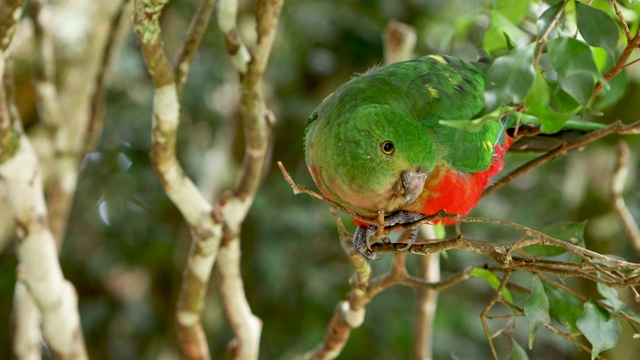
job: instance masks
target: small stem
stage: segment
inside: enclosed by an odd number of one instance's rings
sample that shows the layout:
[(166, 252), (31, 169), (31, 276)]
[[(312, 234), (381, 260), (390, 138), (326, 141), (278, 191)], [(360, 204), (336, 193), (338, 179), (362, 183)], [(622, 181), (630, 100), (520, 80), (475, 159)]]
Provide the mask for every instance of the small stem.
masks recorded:
[(544, 45), (550, 33), (559, 20), (566, 7), (571, 0), (565, 0), (558, 12), (549, 24), (545, 31), (538, 41), (538, 50), (534, 62), (534, 68), (536, 68), (539, 63), (541, 56), (543, 51)]
[(578, 139), (564, 144), (555, 149), (550, 151), (543, 155), (522, 165), (486, 188), (482, 195), (484, 197), (506, 185), (527, 172), (538, 167), (551, 160), (559, 156), (564, 155), (571, 150), (585, 146), (594, 141), (614, 133), (640, 133), (640, 121), (627, 125), (617, 121), (602, 129), (590, 132), (582, 137)]
[(611, 0), (611, 2), (614, 8), (616, 14), (620, 20), (624, 29), (626, 38), (628, 42), (631, 41), (632, 37), (631, 33), (627, 23), (618, 6), (617, 1), (618, 0)]

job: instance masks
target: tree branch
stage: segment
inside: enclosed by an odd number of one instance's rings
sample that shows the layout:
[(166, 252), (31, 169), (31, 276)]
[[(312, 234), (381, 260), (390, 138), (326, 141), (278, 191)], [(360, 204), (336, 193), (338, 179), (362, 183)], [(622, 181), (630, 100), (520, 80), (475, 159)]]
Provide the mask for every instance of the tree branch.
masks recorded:
[[(24, 134), (20, 134), (18, 153), (0, 164), (0, 184), (7, 189), (7, 197), (14, 213), (19, 235), (18, 248), (19, 267), (18, 280), (24, 286), (42, 314), (44, 335), (54, 356), (63, 359), (87, 359), (77, 306), (77, 295), (73, 285), (64, 278), (58, 261), (56, 244), (52, 234), (47, 225), (48, 219), (41, 176), (37, 157), (28, 139)], [(16, 325), (19, 327), (24, 326), (24, 330), (17, 334), (25, 337), (16, 339), (16, 351), (23, 351), (22, 346), (26, 343), (31, 343), (34, 335), (25, 332), (34, 330), (32, 311), (28, 310), (30, 314), (24, 320), (30, 323)], [(17, 308), (17, 313), (24, 315), (24, 308)]]
[(159, 18), (166, 1), (150, 1), (136, 0), (134, 6), (134, 28), (138, 37), (140, 47), (155, 87), (152, 128), (152, 141), (151, 160), (157, 175), (167, 194), (180, 211), (191, 229), (192, 241), (188, 258), (183, 274), (183, 280), (177, 306), (176, 319), (177, 331), (183, 353), (188, 359), (209, 359), (210, 354), (201, 322), (204, 299), (212, 268), (218, 254), (222, 236), (223, 218), (203, 197), (191, 180), (187, 177), (177, 159), (176, 152), (176, 135), (179, 123), (179, 103), (174, 73), (162, 46)]
[[(422, 288), (418, 290), (417, 313), (414, 334), (415, 339), (414, 344), (414, 359), (433, 359), (433, 348), (434, 326), (438, 296), (438, 291), (432, 289)], [(420, 266), (421, 278), (428, 282), (437, 283), (440, 279), (440, 254), (430, 254), (420, 258)], [(433, 225), (421, 225), (419, 228), (423, 238), (430, 240), (436, 239), (435, 229)]]
[[(627, 65), (627, 60), (631, 55), (640, 45), (640, 28), (633, 38), (628, 39), (627, 45), (626, 45), (618, 59), (612, 68), (604, 74), (604, 78), (607, 82), (620, 73)], [(593, 96), (600, 92), (604, 86), (603, 82), (599, 82), (595, 85)], [(623, 25), (627, 23), (623, 21)], [(628, 27), (626, 30), (628, 31)]]
[(101, 134), (104, 115), (105, 95), (105, 90), (109, 73), (119, 44), (123, 37), (123, 31), (129, 24), (128, 18), (131, 16), (130, 0), (120, 0), (120, 3), (110, 20), (107, 32), (107, 38), (102, 49), (99, 69), (96, 77), (95, 84), (91, 101), (91, 111), (87, 128), (88, 133), (85, 142), (83, 150), (83, 155), (88, 153), (93, 150), (96, 146)]
[(495, 304), (503, 301), (502, 295), (503, 291), (507, 284), (509, 280), (511, 273), (510, 271), (507, 271), (504, 276), (501, 280), (500, 284), (493, 297), (485, 307), (480, 315), (485, 336), (489, 344), (494, 359), (497, 360), (499, 359), (497, 352), (493, 343), (493, 339), (496, 335), (492, 335), (489, 329), (487, 320), (489, 320), (488, 314)]
[(614, 208), (622, 223), (623, 228), (637, 252), (640, 253), (640, 230), (631, 213), (626, 205), (623, 195), (625, 184), (628, 176), (630, 151), (626, 142), (620, 141), (617, 148), (617, 160), (611, 182), (611, 189), (612, 201)]
[[(250, 58), (237, 56), (228, 45), (227, 49), (241, 78), (241, 112), (243, 120), (243, 130), (245, 145), (245, 150), (241, 173), (232, 192), (220, 202), (224, 207), (221, 211), (225, 219), (225, 225), (221, 253), (226, 255), (220, 259), (217, 269), (222, 298), (232, 327), (236, 337), (228, 346), (232, 358), (245, 359), (253, 359), (258, 357), (260, 335), (262, 326), (261, 321), (252, 314), (244, 290), (240, 269), (240, 227), (254, 198), (263, 173), (271, 135), (271, 128), (275, 121), (275, 116), (266, 108), (262, 88), (262, 81), (275, 35), (283, 0), (259, 0), (256, 7), (257, 43)], [(219, 4), (218, 22), (223, 30), (225, 26), (224, 21), (230, 21), (235, 29), (235, 15), (237, 11), (237, 1), (222, 0)], [(231, 18), (223, 17), (222, 13), (234, 16)]]
[(621, 121), (617, 121), (602, 129), (590, 132), (580, 138), (562, 145), (537, 158), (526, 163), (514, 170), (486, 188), (483, 193), (482, 197), (486, 196), (506, 185), (527, 172), (534, 169), (559, 156), (564, 155), (571, 150), (585, 146), (594, 141), (604, 137), (615, 133), (620, 134), (640, 134), (640, 120), (631, 124), (625, 125)]
[[(331, 210), (336, 222), (341, 243), (349, 260), (354, 267), (356, 271), (350, 282), (351, 289), (347, 296), (347, 300), (339, 302), (335, 308), (333, 315), (327, 327), (324, 340), (314, 349), (296, 358), (299, 359), (333, 359), (339, 356), (349, 337), (351, 330), (361, 326), (364, 320), (366, 306), (374, 296), (389, 287), (397, 284), (436, 291), (441, 291), (457, 284), (469, 278), (471, 268), (468, 268), (441, 281), (431, 282), (422, 278), (413, 277), (407, 273), (405, 265), (406, 253), (396, 253), (390, 271), (371, 279), (371, 268), (368, 262), (361, 255), (357, 253), (353, 245), (353, 235), (347, 232), (336, 211)], [(409, 235), (409, 231), (406, 231), (400, 241)]]
[(15, 95), (11, 86), (10, 75), (5, 73), (7, 60), (5, 51), (11, 40), (17, 21), (20, 17), (22, 1), (7, 1), (0, 5), (0, 36), (1, 43), (0, 60), (0, 76), (4, 80), (0, 89), (0, 185), (6, 189), (6, 196), (15, 218), (19, 237), (17, 252), (19, 261), (18, 280), (16, 287), (16, 299), (20, 301), (14, 309), (17, 318), (14, 353), (31, 357), (40, 355), (39, 348), (28, 347), (40, 336), (39, 323), (42, 315), (44, 335), (54, 356), (63, 359), (87, 359), (77, 306), (77, 295), (73, 286), (64, 277), (58, 261), (55, 241), (48, 225), (48, 218), (40, 170), (37, 157), (28, 139), (24, 134), (15, 108)]
[(202, 39), (208, 26), (216, 1), (214, 0), (202, 0), (194, 15), (187, 31), (187, 35), (177, 59), (174, 76), (176, 80), (178, 96), (180, 96), (192, 63), (194, 59)]

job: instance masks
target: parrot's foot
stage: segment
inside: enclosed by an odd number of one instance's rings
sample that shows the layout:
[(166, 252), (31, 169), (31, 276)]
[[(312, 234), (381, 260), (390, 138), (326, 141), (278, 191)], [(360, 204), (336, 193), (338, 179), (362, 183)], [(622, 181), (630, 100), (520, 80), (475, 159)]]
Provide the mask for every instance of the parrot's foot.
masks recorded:
[(397, 249), (397, 251), (401, 252), (405, 252), (409, 250), (415, 242), (417, 237), (418, 232), (418, 228), (413, 228), (407, 239), (407, 243), (406, 246)]
[(377, 226), (373, 225), (365, 226), (367, 225), (361, 225), (356, 228), (353, 241), (354, 245), (357, 252), (369, 260), (375, 260), (376, 256), (369, 244), (369, 239), (375, 236), (377, 230)]
[[(355, 232), (353, 241), (356, 251), (367, 259), (372, 260), (378, 259), (370, 247), (369, 242), (377, 233), (377, 225), (359, 225)], [(401, 210), (385, 217), (385, 227), (413, 223), (427, 217), (423, 214)], [(415, 241), (417, 233), (417, 229), (414, 229), (409, 238), (409, 242), (407, 246), (403, 247), (400, 251), (406, 251), (412, 246)]]
[(399, 210), (390, 215), (385, 217), (385, 226), (391, 226), (399, 224), (401, 225), (406, 224), (412, 223), (426, 218), (425, 214), (415, 212), (411, 212), (402, 210)]

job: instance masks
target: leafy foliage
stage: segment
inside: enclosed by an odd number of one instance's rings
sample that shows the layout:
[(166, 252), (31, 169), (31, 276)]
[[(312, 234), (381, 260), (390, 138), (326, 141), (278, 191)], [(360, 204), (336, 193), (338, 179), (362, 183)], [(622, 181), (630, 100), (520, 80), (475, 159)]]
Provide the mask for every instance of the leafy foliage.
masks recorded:
[(584, 311), (580, 317), (576, 320), (576, 325), (593, 346), (591, 354), (591, 359), (593, 360), (598, 354), (604, 350), (614, 347), (620, 338), (621, 328), (618, 320), (611, 316), (607, 311), (591, 300), (584, 303)]
[[(531, 5), (529, 1), (510, 2), (506, 1), (497, 1), (491, 11), (491, 24), (484, 35), (484, 48), (496, 57), (487, 74), (485, 95), (486, 101), (485, 112), (494, 112), (500, 105), (509, 104), (513, 109), (537, 118), (544, 133), (556, 133), (571, 118), (583, 118), (588, 111), (597, 111), (609, 103), (594, 103), (594, 85), (597, 81), (605, 87), (605, 94), (610, 88), (597, 64), (598, 47), (604, 49), (609, 57), (613, 58), (620, 47), (620, 28), (610, 14), (591, 5), (567, 0), (558, 2), (538, 14), (527, 11)], [(536, 20), (536, 30), (521, 25), (530, 16)], [(461, 123), (455, 126), (465, 128)], [(578, 39), (577, 32), (583, 37)]]

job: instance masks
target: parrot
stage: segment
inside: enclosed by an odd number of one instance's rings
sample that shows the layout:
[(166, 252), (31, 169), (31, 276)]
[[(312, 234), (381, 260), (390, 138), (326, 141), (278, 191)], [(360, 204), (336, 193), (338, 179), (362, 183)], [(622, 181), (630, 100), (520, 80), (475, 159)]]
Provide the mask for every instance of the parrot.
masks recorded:
[[(380, 210), (385, 214), (385, 226), (412, 223), (441, 212), (465, 216), (475, 207), (492, 176), (501, 171), (504, 165), (504, 156), (514, 139), (509, 134), (504, 120), (486, 122), (478, 132), (442, 124), (440, 120), (471, 120), (482, 112), (485, 105), (484, 99), (486, 62), (470, 62), (448, 55), (430, 55), (373, 69), (346, 82), (325, 98), (309, 117), (304, 136), (304, 151), (307, 167), (317, 187), (323, 195), (346, 209), (374, 222)], [(367, 259), (376, 259), (369, 243), (376, 233), (377, 226), (353, 218), (357, 226), (354, 236), (354, 248)], [(441, 219), (434, 222), (450, 225), (452, 219)], [(410, 244), (414, 241), (417, 229), (413, 230)]]

